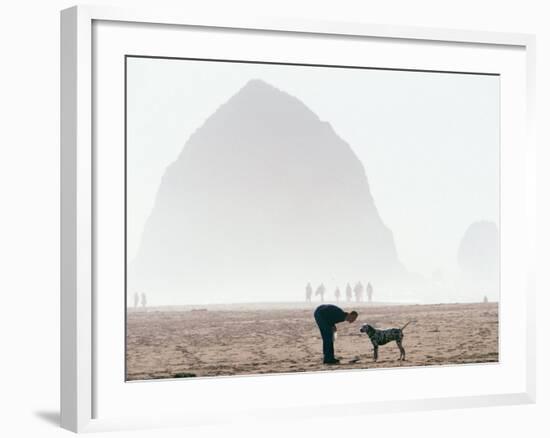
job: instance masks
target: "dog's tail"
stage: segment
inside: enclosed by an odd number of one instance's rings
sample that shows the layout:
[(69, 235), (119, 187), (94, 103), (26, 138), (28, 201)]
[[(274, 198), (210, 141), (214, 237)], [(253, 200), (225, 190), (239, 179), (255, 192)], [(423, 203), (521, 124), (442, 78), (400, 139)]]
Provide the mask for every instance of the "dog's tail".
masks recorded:
[(412, 320), (408, 322), (402, 327), (401, 326), (401, 331), (402, 331), (411, 323), (416, 321)]

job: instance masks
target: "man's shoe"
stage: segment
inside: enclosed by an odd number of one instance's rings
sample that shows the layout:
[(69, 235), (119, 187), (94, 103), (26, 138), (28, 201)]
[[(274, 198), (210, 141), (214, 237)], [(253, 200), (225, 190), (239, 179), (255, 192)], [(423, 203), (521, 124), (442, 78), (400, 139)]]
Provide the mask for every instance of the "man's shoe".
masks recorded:
[(323, 362), (324, 364), (333, 365), (340, 364), (340, 360), (336, 359), (332, 359), (330, 360), (326, 360)]

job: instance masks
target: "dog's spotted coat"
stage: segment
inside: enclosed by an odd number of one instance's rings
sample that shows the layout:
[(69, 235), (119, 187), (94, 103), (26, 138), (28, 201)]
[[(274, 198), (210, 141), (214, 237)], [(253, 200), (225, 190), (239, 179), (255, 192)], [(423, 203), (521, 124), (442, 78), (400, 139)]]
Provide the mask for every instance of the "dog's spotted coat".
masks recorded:
[(405, 360), (405, 349), (403, 348), (402, 341), (404, 337), (403, 330), (411, 321), (410, 321), (401, 328), (377, 329), (368, 324), (363, 324), (359, 332), (366, 333), (369, 337), (374, 349), (374, 361), (378, 360), (378, 347), (389, 342), (395, 341), (400, 351), (400, 355), (399, 360)]

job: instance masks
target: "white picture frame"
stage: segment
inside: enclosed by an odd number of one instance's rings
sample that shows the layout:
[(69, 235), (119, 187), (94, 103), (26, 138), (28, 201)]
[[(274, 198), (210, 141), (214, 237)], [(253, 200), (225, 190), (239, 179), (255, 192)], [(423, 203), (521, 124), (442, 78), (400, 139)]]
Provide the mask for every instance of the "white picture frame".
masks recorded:
[[(535, 234), (535, 146), (533, 138), (534, 65), (535, 39), (530, 35), (364, 24), (264, 18), (196, 16), (188, 12), (164, 12), (160, 10), (134, 10), (89, 6), (77, 6), (61, 11), (61, 427), (77, 432), (212, 423), (253, 418), (262, 420), (347, 414), (361, 415), (368, 412), (393, 411), (531, 403), (535, 401), (535, 302), (534, 298)], [(453, 393), (433, 392), (431, 397), (397, 391), (388, 392), (389, 398), (358, 396), (352, 400), (326, 403), (305, 398), (287, 406), (283, 395), (274, 389), (299, 387), (302, 378), (309, 389), (322, 381), (332, 385), (353, 384), (366, 375), (355, 372), (321, 373), (316, 375), (261, 377), (201, 379), (186, 383), (189, 391), (242, 391), (242, 401), (235, 401), (235, 411), (214, 410), (202, 411), (197, 400), (197, 412), (185, 415), (182, 406), (169, 410), (160, 403), (156, 408), (147, 407), (148, 416), (133, 414), (131, 410), (116, 410), (117, 396), (154, 400), (163, 390), (176, 394), (179, 381), (150, 382), (143, 385), (129, 383), (132, 391), (124, 395), (118, 388), (110, 392), (109, 383), (117, 376), (104, 376), (105, 362), (122, 359), (98, 353), (103, 347), (105, 338), (101, 324), (116, 331), (122, 324), (119, 311), (110, 314), (110, 301), (97, 299), (102, 284), (101, 252), (98, 248), (97, 231), (103, 218), (98, 216), (103, 190), (97, 186), (99, 175), (105, 171), (105, 158), (96, 156), (95, 149), (98, 136), (94, 124), (101, 117), (95, 87), (100, 73), (94, 62), (103, 43), (94, 28), (98, 23), (131, 24), (136, 36), (140, 26), (153, 26), (157, 29), (176, 29), (179, 25), (205, 33), (229, 29), (252, 41), (262, 32), (284, 37), (305, 38), (309, 36), (342, 38), (346, 41), (376, 40), (409, 45), (437, 47), (442, 53), (450, 47), (479, 48), (515, 54), (507, 62), (519, 75), (510, 74), (509, 88), (515, 90), (521, 116), (515, 133), (510, 132), (510, 161), (520, 160), (515, 182), (503, 172), (501, 197), (520, 204), (517, 218), (503, 208), (502, 213), (509, 221), (510, 245), (503, 247), (501, 257), (506, 264), (521, 258), (522, 265), (508, 283), (519, 285), (520, 305), (501, 308), (503, 321), (518, 318), (522, 348), (516, 352), (517, 367), (508, 373), (514, 374), (514, 385), (499, 391), (497, 382), (478, 393), (457, 390)], [(441, 379), (450, 379), (452, 366), (412, 371), (421, 379), (437, 373)], [(458, 379), (480, 374), (479, 367), (471, 366), (451, 378)], [(500, 73), (498, 61), (474, 59), (472, 63), (483, 62), (487, 69)], [(253, 388), (262, 393), (273, 391), (268, 404)], [(513, 240), (522, 226), (525, 233), (521, 242)], [(469, 71), (468, 65), (461, 68), (459, 56), (454, 62), (459, 71)], [(260, 397), (248, 405), (244, 399), (247, 394)], [(113, 406), (103, 408), (106, 395), (113, 400)], [(377, 373), (398, 373), (403, 371), (385, 370)], [(426, 69), (444, 61), (435, 60)], [(496, 366), (506, 367), (506, 361)]]

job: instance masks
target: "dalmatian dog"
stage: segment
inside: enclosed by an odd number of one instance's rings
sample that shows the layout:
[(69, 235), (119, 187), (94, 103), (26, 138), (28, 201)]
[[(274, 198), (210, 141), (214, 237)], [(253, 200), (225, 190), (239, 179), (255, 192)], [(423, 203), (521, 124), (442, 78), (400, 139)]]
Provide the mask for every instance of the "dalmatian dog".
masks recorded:
[(402, 341), (404, 337), (403, 331), (412, 321), (410, 321), (401, 328), (377, 329), (368, 324), (363, 324), (359, 331), (362, 333), (366, 333), (369, 337), (374, 348), (374, 361), (377, 361), (378, 357), (378, 347), (393, 341), (395, 341), (400, 351), (400, 355), (399, 360), (405, 360), (405, 349), (403, 348)]

